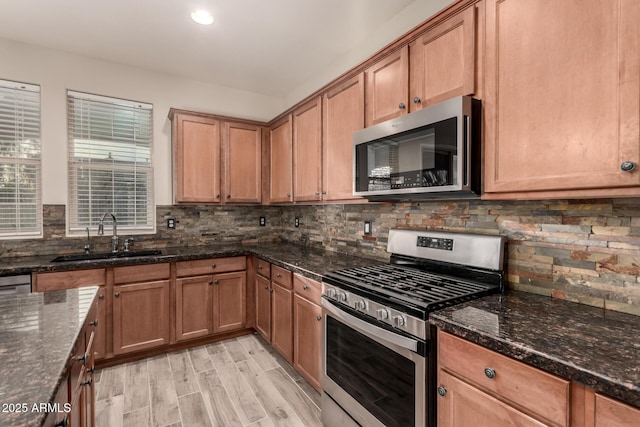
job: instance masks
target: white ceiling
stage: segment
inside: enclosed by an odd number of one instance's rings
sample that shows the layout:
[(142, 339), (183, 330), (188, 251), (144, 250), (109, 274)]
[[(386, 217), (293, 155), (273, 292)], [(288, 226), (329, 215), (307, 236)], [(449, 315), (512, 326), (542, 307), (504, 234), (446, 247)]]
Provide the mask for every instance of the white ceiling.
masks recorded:
[[(317, 70), (328, 66), (370, 37), (375, 36), (376, 30), (414, 2), (424, 2), (428, 0), (0, 0), (0, 37), (93, 57), (277, 97), (283, 97), (317, 74)], [(191, 10), (202, 7), (211, 11), (215, 19), (214, 25), (204, 27), (190, 20)]]

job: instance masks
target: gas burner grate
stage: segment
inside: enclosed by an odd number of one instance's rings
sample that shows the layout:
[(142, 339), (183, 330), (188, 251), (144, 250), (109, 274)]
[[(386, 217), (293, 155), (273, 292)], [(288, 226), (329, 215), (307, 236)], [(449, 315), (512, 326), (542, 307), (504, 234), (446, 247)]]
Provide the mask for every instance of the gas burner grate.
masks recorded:
[(344, 281), (354, 286), (363, 288), (399, 300), (404, 301), (427, 308), (440, 305), (447, 302), (456, 301), (496, 289), (493, 285), (436, 274), (409, 267), (389, 264), (378, 265), (336, 271), (329, 274), (334, 279)]

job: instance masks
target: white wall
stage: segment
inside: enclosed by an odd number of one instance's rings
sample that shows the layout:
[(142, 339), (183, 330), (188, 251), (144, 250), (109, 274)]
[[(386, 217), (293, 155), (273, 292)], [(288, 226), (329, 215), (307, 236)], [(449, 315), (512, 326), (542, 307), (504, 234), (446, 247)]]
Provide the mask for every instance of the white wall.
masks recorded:
[[(67, 89), (150, 103), (154, 106), (154, 128), (155, 204), (160, 205), (172, 204), (171, 157), (171, 128), (167, 115), (171, 107), (231, 116), (262, 121), (268, 121), (284, 110), (282, 99), (200, 82), (63, 52), (0, 39), (0, 79), (13, 80), (41, 85), (42, 155), (42, 187), (44, 204), (66, 204), (67, 190), (67, 136), (66, 93)], [(169, 51), (166, 60), (172, 60)]]
[(450, 4), (458, 0), (415, 0), (415, 1), (377, 29), (374, 34), (361, 42), (358, 46), (336, 61), (326, 66), (304, 84), (292, 91), (284, 97), (284, 108), (289, 108), (315, 91), (350, 69), (356, 66), (413, 28), (419, 25)]

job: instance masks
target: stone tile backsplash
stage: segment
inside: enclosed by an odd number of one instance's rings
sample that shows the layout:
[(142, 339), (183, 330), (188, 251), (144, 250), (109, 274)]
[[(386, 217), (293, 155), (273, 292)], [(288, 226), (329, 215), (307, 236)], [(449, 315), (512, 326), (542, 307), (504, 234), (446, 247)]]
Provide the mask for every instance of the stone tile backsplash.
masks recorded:
[[(640, 199), (598, 199), (592, 200), (496, 201), (468, 201), (272, 206), (157, 206), (157, 231), (154, 235), (134, 236), (136, 248), (185, 247), (240, 240), (254, 242), (282, 240), (286, 242), (322, 247), (327, 250), (387, 260), (386, 245), (389, 228), (404, 228), (435, 229), (505, 235), (508, 239), (507, 267), (509, 287), (591, 305), (640, 315)], [(65, 237), (65, 218), (64, 205), (47, 205), (44, 209), (44, 239), (33, 239), (0, 241), (0, 256), (5, 257), (41, 254), (81, 252), (86, 239)], [(96, 251), (109, 251), (110, 236), (96, 236), (92, 229), (92, 243)], [(373, 232), (371, 236), (363, 235), (364, 220), (372, 220)], [(166, 218), (175, 218), (179, 221), (175, 230), (167, 230)], [(259, 227), (259, 216), (267, 217), (267, 226)], [(297, 216), (301, 225), (296, 228), (293, 221)]]

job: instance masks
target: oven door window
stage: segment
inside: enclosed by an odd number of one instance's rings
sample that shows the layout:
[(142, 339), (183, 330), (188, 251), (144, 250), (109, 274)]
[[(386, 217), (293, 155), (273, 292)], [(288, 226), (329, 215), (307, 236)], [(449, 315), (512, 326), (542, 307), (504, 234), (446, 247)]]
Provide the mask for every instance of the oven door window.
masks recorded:
[(415, 375), (416, 367), (414, 362), (345, 325), (331, 316), (327, 316), (326, 357), (326, 375), (336, 383), (386, 426), (415, 426), (416, 379)]

